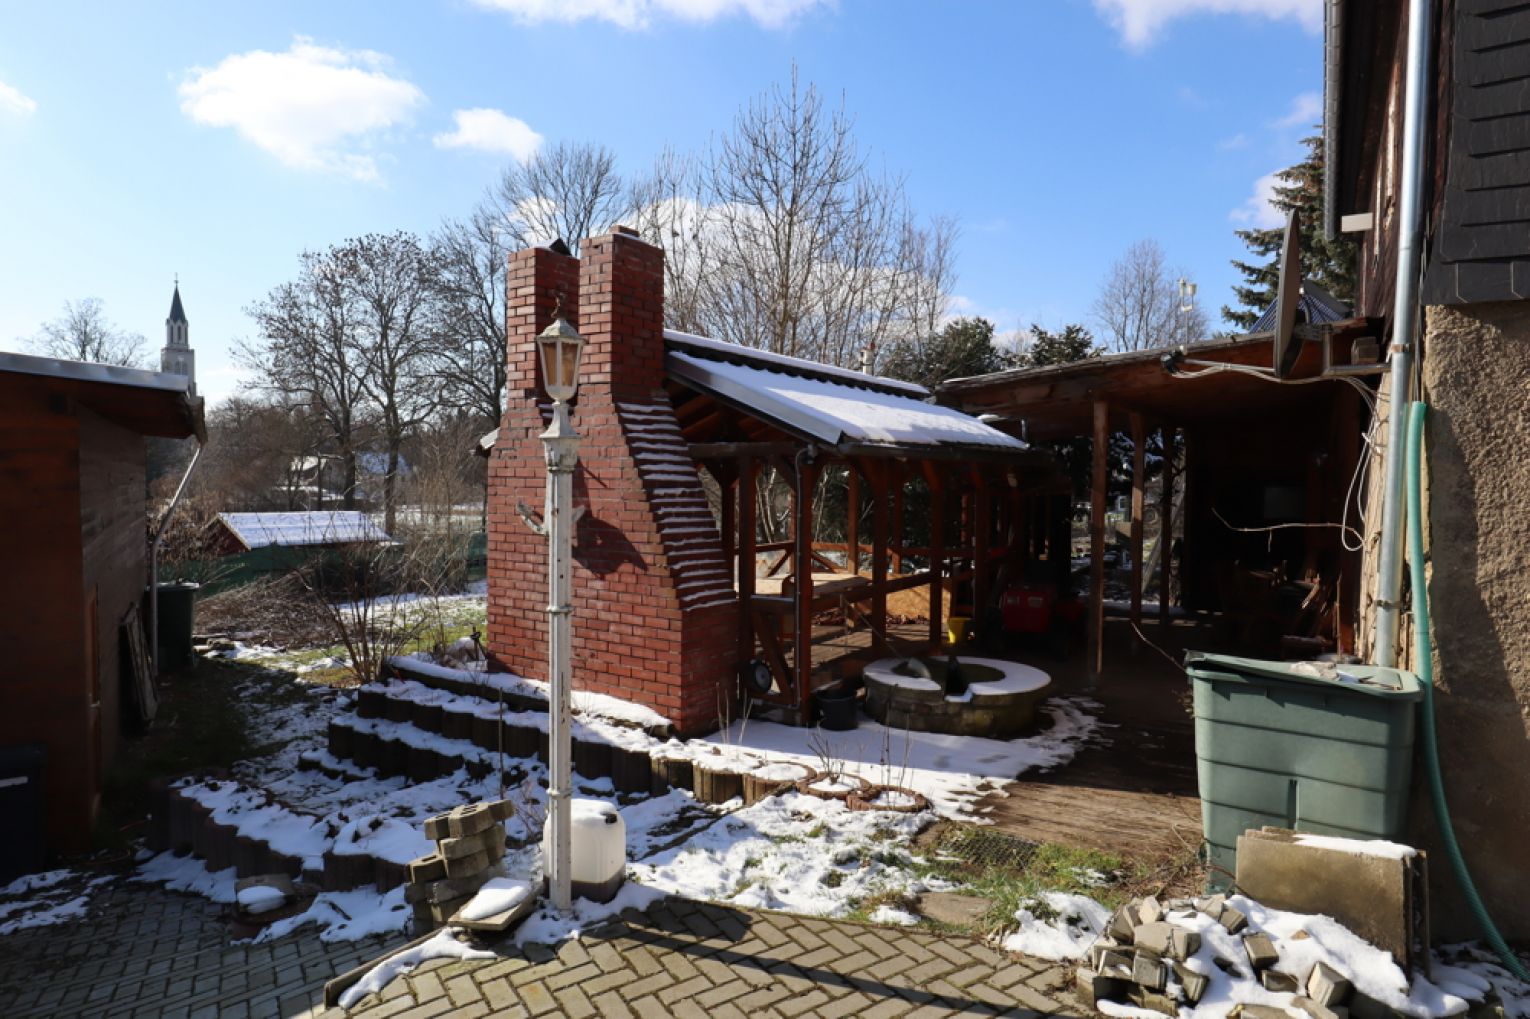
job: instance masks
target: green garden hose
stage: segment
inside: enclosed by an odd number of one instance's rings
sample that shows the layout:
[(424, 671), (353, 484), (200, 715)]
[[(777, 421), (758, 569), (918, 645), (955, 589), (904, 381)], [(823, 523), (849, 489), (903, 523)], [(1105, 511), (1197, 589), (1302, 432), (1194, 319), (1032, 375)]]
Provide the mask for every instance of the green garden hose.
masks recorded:
[(1483, 935), (1506, 968), (1521, 980), (1530, 980), (1523, 965), (1505, 942), (1492, 920), (1473, 883), (1455, 836), (1449, 814), (1439, 762), (1433, 695), (1432, 643), (1424, 562), (1420, 465), (1421, 461), (1423, 428), (1428, 406), (1422, 401), (1410, 405), (1406, 467), (1409, 562), (1414, 615), (1415, 645), (1415, 667), (1423, 682), (1422, 723), (1425, 758), (1433, 807), (1442, 842), (1458, 883)]

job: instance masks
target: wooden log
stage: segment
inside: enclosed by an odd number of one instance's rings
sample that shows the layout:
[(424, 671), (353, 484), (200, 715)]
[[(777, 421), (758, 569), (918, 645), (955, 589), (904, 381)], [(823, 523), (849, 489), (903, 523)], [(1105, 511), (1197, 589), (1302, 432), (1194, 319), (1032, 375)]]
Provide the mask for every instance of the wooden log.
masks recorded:
[(1091, 541), (1091, 560), (1088, 614), (1088, 649), (1087, 664), (1090, 680), (1098, 682), (1103, 672), (1105, 527), (1110, 429), (1109, 424), (1109, 405), (1105, 400), (1095, 400), (1093, 407), (1093, 435), (1090, 533)]
[(1166, 628), (1170, 622), (1171, 563), (1173, 543), (1174, 438), (1174, 429), (1166, 425), (1162, 430), (1163, 455), (1159, 511), (1160, 523), (1158, 540), (1159, 600), (1159, 625)]
[(620, 792), (636, 793), (649, 791), (652, 785), (651, 758), (646, 751), (617, 746), (612, 746), (611, 751), (611, 775), (615, 788)]
[(1146, 430), (1143, 415), (1134, 411), (1129, 414), (1129, 419), (1133, 448), (1130, 532), (1131, 574), (1131, 620), (1134, 625), (1140, 627), (1142, 619), (1143, 557), (1146, 471)]
[(690, 759), (657, 755), (650, 759), (650, 790), (653, 795), (662, 795), (672, 788), (690, 791), (694, 790), (694, 774), (693, 763)]

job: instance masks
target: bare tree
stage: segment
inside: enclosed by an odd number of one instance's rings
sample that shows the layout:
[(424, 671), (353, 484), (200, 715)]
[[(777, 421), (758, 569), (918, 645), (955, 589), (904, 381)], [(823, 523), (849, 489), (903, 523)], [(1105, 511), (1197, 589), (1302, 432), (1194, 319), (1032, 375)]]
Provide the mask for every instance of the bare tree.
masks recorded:
[(348, 510), (356, 509), (357, 455), (367, 400), (362, 380), (370, 364), (358, 340), (363, 314), (333, 249), (329, 252), (303, 252), (298, 279), (277, 286), (261, 301), (247, 309), (260, 330), (259, 339), (238, 344), (236, 360), (257, 374), (257, 385), (307, 409), (323, 422), (328, 440), (343, 463), (343, 505)]
[(66, 301), (63, 314), (43, 326), (38, 334), (26, 341), (28, 348), (41, 355), (63, 359), (142, 368), (145, 362), (145, 338), (140, 334), (120, 329), (105, 317), (102, 300), (95, 298), (86, 298), (78, 301)]
[(627, 210), (626, 190), (616, 168), (616, 156), (602, 145), (562, 142), (540, 149), (524, 163), (511, 163), (489, 196), (489, 203), (511, 249), (547, 244), (561, 238), (576, 255), (583, 239), (616, 224)]
[(426, 422), (439, 404), (439, 391), (430, 371), (441, 327), (437, 316), (437, 257), (412, 234), (397, 232), (385, 235), (369, 234), (332, 249), (332, 257), (357, 309), (355, 338), (363, 370), (359, 378), (360, 388), (375, 409), (386, 456), (384, 483), (384, 530), (391, 533), (395, 527), (397, 483), (403, 443), (414, 430)]
[(1198, 308), (1182, 309), (1177, 279), (1185, 275), (1169, 270), (1163, 249), (1155, 240), (1147, 239), (1133, 243), (1109, 269), (1093, 307), (1093, 312), (1111, 351), (1132, 351), (1171, 346), (1205, 339), (1211, 334), (1205, 314)]
[(475, 209), (466, 220), (446, 220), (433, 238), (438, 261), (437, 283), (440, 299), (440, 337), (433, 356), (433, 370), (441, 383), (441, 398), (447, 406), (478, 419), (484, 430), (496, 426), (503, 414), (506, 379), (506, 266), (512, 248), (491, 206), (486, 203)]

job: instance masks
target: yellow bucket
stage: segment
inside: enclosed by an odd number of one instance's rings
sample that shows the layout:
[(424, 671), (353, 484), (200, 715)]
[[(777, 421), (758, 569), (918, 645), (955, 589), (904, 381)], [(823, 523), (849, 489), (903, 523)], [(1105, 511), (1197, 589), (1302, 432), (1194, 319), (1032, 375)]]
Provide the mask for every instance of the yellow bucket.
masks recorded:
[(949, 643), (956, 645), (965, 641), (970, 621), (970, 617), (950, 616), (947, 622), (947, 638)]

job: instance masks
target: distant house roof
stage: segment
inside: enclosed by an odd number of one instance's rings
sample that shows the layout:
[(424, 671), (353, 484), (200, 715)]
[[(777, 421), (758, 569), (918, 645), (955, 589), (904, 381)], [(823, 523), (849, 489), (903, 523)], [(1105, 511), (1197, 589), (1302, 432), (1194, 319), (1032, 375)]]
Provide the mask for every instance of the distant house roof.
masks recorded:
[[(1350, 316), (1350, 308), (1321, 286), (1304, 278), (1298, 301), (1298, 321), (1313, 324), (1329, 323), (1343, 321)], [(1254, 323), (1248, 329), (1249, 333), (1273, 332), (1276, 328), (1279, 310), (1277, 301), (1271, 303)]]
[(668, 330), (664, 333), (668, 352), (665, 366), (671, 379), (723, 401), (794, 434), (832, 447), (931, 448), (942, 446), (980, 448), (996, 451), (1023, 451), (1027, 444), (961, 411), (932, 403), (929, 391), (922, 386)]
[(277, 546), (315, 546), (392, 541), (389, 535), (365, 514), (358, 511), (305, 511), (301, 512), (241, 512), (220, 514), (219, 519), (242, 545), (249, 549)]
[(46, 379), (85, 406), (111, 421), (145, 435), (174, 438), (182, 438), (194, 435), (205, 438), (202, 401), (188, 393), (189, 379), (183, 375), (98, 363), (67, 360), (0, 351), (0, 372)]

